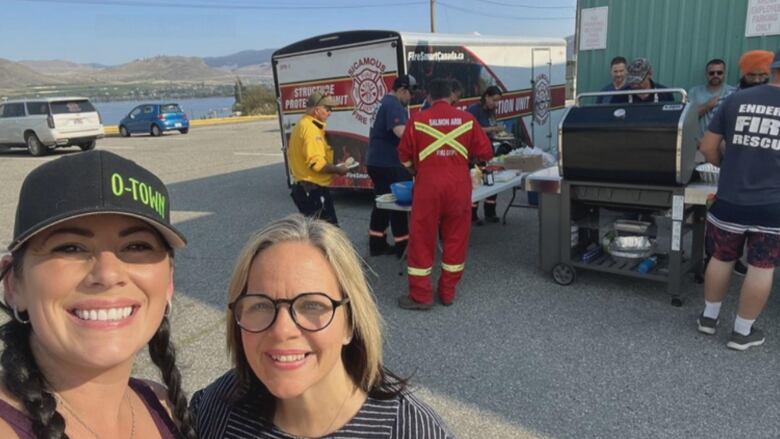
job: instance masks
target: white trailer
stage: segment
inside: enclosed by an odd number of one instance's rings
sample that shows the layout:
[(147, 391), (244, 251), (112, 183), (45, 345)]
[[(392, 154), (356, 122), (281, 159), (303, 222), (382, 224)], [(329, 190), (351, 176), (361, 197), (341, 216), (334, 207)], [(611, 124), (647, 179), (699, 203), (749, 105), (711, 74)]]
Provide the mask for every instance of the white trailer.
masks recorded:
[(328, 143), (334, 148), (336, 163), (351, 157), (361, 164), (346, 176), (335, 178), (331, 186), (342, 188), (372, 188), (364, 163), (370, 127), (380, 100), (391, 88), (394, 78), (405, 73), (413, 75), (421, 88), (410, 103), (410, 112), (419, 111), (426, 94), (424, 90), (431, 80), (441, 78), (458, 79), (465, 91), (459, 105), (464, 109), (477, 101), (487, 86), (496, 85), (504, 92), (497, 109), (497, 120), (524, 143), (535, 146), (553, 155), (557, 154), (557, 137), (552, 134), (562, 115), (565, 101), (566, 42), (562, 39), (532, 39), (512, 37), (365, 30), (334, 33), (302, 40), (277, 50), (272, 57), (272, 62), (283, 147), (286, 151), (290, 132), (305, 110), (306, 98), (316, 90), (331, 95), (339, 102), (327, 124)]

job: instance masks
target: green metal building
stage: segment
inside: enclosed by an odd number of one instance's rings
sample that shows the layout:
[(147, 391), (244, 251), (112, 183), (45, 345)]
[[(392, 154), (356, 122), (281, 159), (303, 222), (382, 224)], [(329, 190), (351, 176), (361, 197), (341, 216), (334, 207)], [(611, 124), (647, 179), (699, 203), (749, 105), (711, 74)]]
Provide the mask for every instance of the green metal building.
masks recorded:
[[(610, 82), (609, 69), (610, 60), (615, 56), (621, 55), (630, 60), (639, 57), (648, 58), (653, 66), (653, 79), (669, 87), (681, 87), (687, 90), (692, 86), (705, 83), (704, 69), (706, 62), (714, 57), (724, 59), (727, 64), (727, 83), (734, 85), (739, 81), (738, 59), (745, 51), (759, 49), (774, 51), (780, 48), (780, 35), (745, 37), (746, 21), (749, 0), (579, 0), (577, 13), (579, 37), (582, 9), (608, 6), (606, 49), (588, 50), (578, 50), (577, 65), (577, 93), (597, 91)], [(761, 0), (756, 0), (754, 5), (760, 5)]]

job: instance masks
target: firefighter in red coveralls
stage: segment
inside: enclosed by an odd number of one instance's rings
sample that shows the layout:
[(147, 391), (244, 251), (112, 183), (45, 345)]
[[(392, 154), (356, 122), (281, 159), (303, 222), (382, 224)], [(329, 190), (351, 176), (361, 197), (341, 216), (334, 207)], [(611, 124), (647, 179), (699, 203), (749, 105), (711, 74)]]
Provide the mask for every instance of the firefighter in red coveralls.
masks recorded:
[(410, 236), (407, 256), (409, 285), (409, 295), (399, 297), (399, 306), (404, 309), (425, 310), (432, 308), (434, 298), (431, 281), (437, 238), (441, 237), (443, 251), (441, 275), (438, 284), (438, 295), (443, 305), (451, 305), (454, 299), (456, 286), (463, 273), (471, 227), (471, 202), (472, 184), (468, 166), (470, 160), (486, 161), (492, 159), (492, 145), (479, 124), (470, 113), (453, 108), (450, 103), (451, 87), (449, 81), (435, 79), (430, 85), (432, 105), (429, 109), (413, 115), (408, 122), (398, 148), (400, 161), (416, 176), (412, 206)]

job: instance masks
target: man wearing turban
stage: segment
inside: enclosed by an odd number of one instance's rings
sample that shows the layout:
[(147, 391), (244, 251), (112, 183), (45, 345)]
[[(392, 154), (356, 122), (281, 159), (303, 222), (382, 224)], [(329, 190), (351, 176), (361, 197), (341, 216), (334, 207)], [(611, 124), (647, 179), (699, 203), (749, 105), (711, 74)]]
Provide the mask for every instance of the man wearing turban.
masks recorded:
[(753, 50), (744, 53), (739, 60), (740, 74), (740, 80), (739, 89), (744, 89), (759, 85), (768, 83), (770, 72), (770, 64), (772, 63), (774, 55), (772, 52), (764, 50)]

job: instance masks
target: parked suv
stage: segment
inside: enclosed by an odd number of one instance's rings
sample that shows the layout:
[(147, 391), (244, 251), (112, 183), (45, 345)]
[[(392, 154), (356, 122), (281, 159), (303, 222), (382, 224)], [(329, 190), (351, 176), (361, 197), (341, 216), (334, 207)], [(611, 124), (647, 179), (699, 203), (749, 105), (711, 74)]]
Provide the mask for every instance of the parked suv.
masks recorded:
[(50, 98), (0, 101), (0, 144), (15, 147), (26, 147), (33, 156), (42, 156), (54, 148), (74, 145), (85, 151), (95, 148), (96, 140), (105, 136), (100, 115), (87, 97), (68, 97), (66, 98)]
[(187, 116), (178, 104), (174, 103), (168, 103), (164, 104), (144, 104), (136, 107), (124, 118), (119, 123), (119, 132), (121, 136), (127, 137), (134, 133), (148, 133), (154, 136), (161, 136), (163, 132), (175, 130), (179, 131), (183, 134), (187, 134), (189, 130), (189, 122)]

